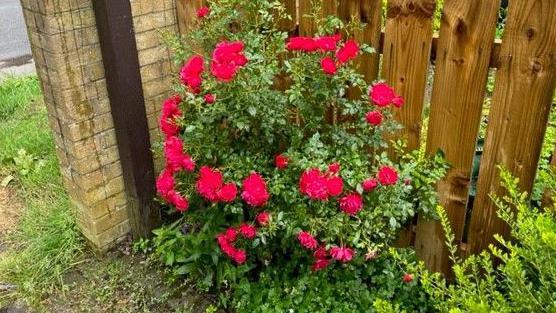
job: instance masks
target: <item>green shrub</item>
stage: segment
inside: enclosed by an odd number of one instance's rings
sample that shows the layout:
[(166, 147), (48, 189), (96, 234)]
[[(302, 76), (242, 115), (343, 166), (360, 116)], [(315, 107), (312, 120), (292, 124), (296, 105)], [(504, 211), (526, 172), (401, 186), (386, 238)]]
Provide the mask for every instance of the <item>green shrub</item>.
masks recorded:
[(456, 257), (452, 235), (446, 215), (441, 212), (443, 224), (447, 232), (447, 238), (453, 252), (455, 283), (446, 282), (439, 274), (422, 273), (422, 281), (435, 309), (442, 312), (556, 312), (556, 212), (552, 206), (542, 211), (533, 208), (528, 201), (528, 195), (519, 191), (518, 180), (513, 178), (507, 171), (502, 169), (501, 174), (503, 185), (508, 193), (502, 197), (493, 195), (493, 200), (499, 209), (498, 214), (511, 228), (512, 241), (505, 240), (497, 236), (498, 246), (491, 245), (490, 250), (463, 260)]
[(403, 278), (405, 274), (397, 259), (402, 258), (407, 262), (414, 261), (414, 255), (409, 251), (398, 252), (392, 249), (373, 260), (336, 268), (329, 271), (322, 271), (314, 274), (294, 266), (286, 267), (267, 267), (255, 283), (244, 278), (234, 287), (233, 302), (232, 307), (238, 312), (355, 312), (376, 312), (373, 308), (374, 302), (386, 299), (395, 306), (402, 307), (411, 312), (429, 312), (428, 298), (416, 280), (411, 282), (404, 282)]

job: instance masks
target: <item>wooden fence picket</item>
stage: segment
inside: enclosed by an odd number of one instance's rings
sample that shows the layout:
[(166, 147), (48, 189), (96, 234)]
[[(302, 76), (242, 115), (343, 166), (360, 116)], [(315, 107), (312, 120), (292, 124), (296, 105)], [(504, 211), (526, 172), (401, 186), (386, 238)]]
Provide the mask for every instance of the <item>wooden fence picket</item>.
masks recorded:
[(291, 19), (283, 19), (279, 21), (279, 25), (280, 29), (285, 31), (292, 32), (296, 29), (297, 23), (297, 1), (295, 0), (281, 0), (286, 10), (286, 14), (290, 15)]
[(435, 0), (389, 0), (388, 3), (383, 52), (383, 78), (399, 93), (405, 97), (406, 102), (403, 108), (396, 111), (396, 117), (404, 127), (403, 133), (408, 137), (408, 150), (413, 150), (419, 148), (423, 106), (433, 33), (432, 26), (432, 18), (435, 8)]
[(366, 81), (370, 83), (378, 78), (380, 55), (381, 24), (382, 18), (382, 0), (369, 0), (365, 1), (357, 0), (344, 1), (338, 8), (338, 13), (339, 17), (346, 21), (350, 21), (353, 17), (359, 22), (364, 24), (363, 29), (355, 31), (355, 38), (358, 42), (367, 44), (374, 48), (376, 52), (372, 54), (368, 54), (358, 57), (357, 62), (359, 70), (365, 77)]
[[(382, 68), (383, 78), (400, 94), (405, 98), (406, 102), (403, 108), (396, 110), (395, 116), (405, 129), (395, 136), (407, 136), (407, 147), (409, 151), (419, 148), (423, 106), (428, 68), (433, 34), (432, 25), (432, 18), (435, 7), (435, 0), (419, 0), (415, 1), (399, 0), (388, 1), (383, 51), (383, 61)], [(396, 246), (410, 246), (414, 239), (414, 234), (411, 227), (401, 231)]]
[(204, 0), (176, 0), (176, 6), (178, 21), (178, 25), (180, 33), (184, 34), (193, 28), (195, 24), (198, 19), (196, 15), (197, 10), (201, 7), (206, 4)]
[(507, 22), (500, 55), (500, 64), (496, 77), (495, 87), (490, 114), (483, 157), (481, 163), (477, 191), (470, 223), (468, 240), (469, 252), (479, 252), (493, 242), (493, 234), (499, 234), (503, 236), (510, 234), (508, 227), (496, 214), (496, 207), (488, 196), (492, 194), (503, 194), (503, 190), (500, 186), (500, 180), (498, 167), (499, 163), (507, 168), (519, 179), (521, 189), (530, 192), (532, 188), (551, 105), (552, 97), (556, 81), (556, 2), (552, 0), (511, 0), (509, 4)]
[[(430, 155), (442, 150), (451, 167), (445, 179), (439, 182), (438, 187), (440, 202), (444, 207), (451, 222), (457, 244), (461, 241), (463, 234), (472, 166), (486, 88), (491, 53), (494, 39), (500, 1), (486, 0), (448, 0), (444, 3), (442, 23), (436, 54), (435, 72), (430, 111), (426, 151)], [(420, 216), (416, 231), (415, 248), (418, 254), (431, 270), (449, 272), (450, 268), (449, 252), (445, 243), (445, 236), (439, 221), (428, 221)]]

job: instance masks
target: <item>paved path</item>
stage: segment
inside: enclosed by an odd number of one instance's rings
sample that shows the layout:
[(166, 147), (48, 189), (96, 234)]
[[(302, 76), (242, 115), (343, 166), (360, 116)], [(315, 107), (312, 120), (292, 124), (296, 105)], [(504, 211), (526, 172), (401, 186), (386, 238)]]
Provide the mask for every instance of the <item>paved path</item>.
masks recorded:
[(19, 0), (0, 0), (0, 75), (5, 74), (26, 74), (33, 73), (35, 70), (32, 60), (31, 52), (22, 11)]

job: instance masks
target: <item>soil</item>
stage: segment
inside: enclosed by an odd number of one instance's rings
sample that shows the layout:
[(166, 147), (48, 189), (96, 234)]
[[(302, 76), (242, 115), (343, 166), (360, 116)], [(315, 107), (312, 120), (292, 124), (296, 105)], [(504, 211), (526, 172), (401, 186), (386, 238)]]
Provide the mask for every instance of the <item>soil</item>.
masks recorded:
[[(17, 196), (15, 190), (8, 187), (0, 187), (0, 245), (3, 238), (14, 230), (17, 226), (21, 216), (23, 205)], [(0, 246), (0, 252), (2, 249)]]
[(98, 313), (105, 312), (155, 312), (198, 313), (206, 312), (208, 307), (213, 306), (214, 300), (205, 294), (197, 292), (184, 281), (177, 281), (171, 282), (166, 279), (167, 275), (156, 260), (151, 260), (143, 254), (132, 255), (128, 241), (116, 249), (103, 255), (96, 255), (91, 252), (70, 272), (64, 276), (64, 287), (52, 294), (46, 295), (38, 308), (34, 309), (26, 305), (23, 299), (15, 299), (7, 307), (0, 307), (0, 313), (24, 313), (47, 312), (65, 313), (84, 312)]

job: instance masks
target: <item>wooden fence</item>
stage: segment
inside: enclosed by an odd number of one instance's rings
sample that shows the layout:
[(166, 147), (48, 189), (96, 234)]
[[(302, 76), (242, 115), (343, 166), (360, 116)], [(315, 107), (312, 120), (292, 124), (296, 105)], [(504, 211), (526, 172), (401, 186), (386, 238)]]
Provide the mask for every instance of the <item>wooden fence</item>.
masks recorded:
[[(452, 167), (445, 179), (438, 184), (439, 197), (448, 214), (458, 243), (465, 253), (477, 253), (492, 242), (494, 234), (508, 235), (508, 226), (496, 216), (495, 207), (489, 197), (490, 193), (502, 193), (497, 165), (504, 165), (520, 179), (521, 188), (531, 191), (536, 172), (556, 81), (556, 0), (510, 0), (503, 41), (495, 42), (495, 32), (501, 0), (444, 0), (439, 37), (434, 37), (432, 28), (435, 0), (389, 0), (383, 29), (381, 0), (323, 0), (324, 14), (335, 14), (346, 21), (354, 18), (366, 24), (365, 28), (356, 34), (356, 39), (377, 48), (377, 54), (359, 60), (361, 70), (369, 82), (381, 77), (406, 98), (406, 104), (396, 117), (404, 126), (410, 150), (418, 148), (422, 129), (425, 91), (431, 58), (434, 59), (434, 77), (425, 150), (430, 154), (442, 149)], [(403, 235), (404, 244), (413, 244), (419, 255), (431, 269), (448, 273), (450, 265), (443, 232), (439, 223), (419, 218), (415, 227)], [(466, 217), (471, 174), (486, 90), (488, 74), (491, 67), (496, 69), (495, 86), (490, 108), (486, 138), (472, 214)], [(311, 0), (283, 0), (294, 20), (282, 22), (282, 27), (293, 34), (313, 35), (315, 28), (311, 20), (305, 16), (311, 9)], [(198, 7), (203, 4), (203, 0), (178, 0), (178, 13), (181, 31), (187, 31)], [(379, 75), (380, 53), (382, 57), (382, 71)], [(465, 228), (469, 228), (467, 238), (463, 237)]]

